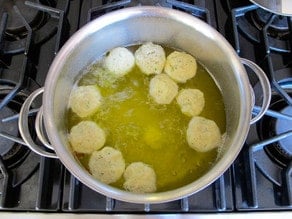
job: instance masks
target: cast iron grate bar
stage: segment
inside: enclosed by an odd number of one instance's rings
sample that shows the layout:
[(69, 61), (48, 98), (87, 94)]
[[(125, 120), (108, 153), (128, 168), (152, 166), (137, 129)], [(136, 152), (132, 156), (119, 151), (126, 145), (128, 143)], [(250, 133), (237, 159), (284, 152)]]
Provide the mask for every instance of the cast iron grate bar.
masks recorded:
[(40, 171), (38, 182), (38, 188), (36, 204), (36, 210), (55, 211), (59, 210), (61, 206), (62, 195), (63, 177), (63, 166), (59, 165), (58, 161), (54, 159), (50, 159), (43, 157), (41, 157), (40, 164)]
[(263, 29), (262, 34), (264, 45), (266, 53), (266, 57), (268, 64), (268, 68), (269, 72), (268, 76), (270, 76), (270, 80), (274, 88), (284, 99), (288, 104), (288, 105), (292, 106), (292, 99), (287, 92), (283, 89), (281, 87), (277, 81), (276, 78), (273, 65), (271, 56), (270, 55), (270, 44), (268, 38), (268, 33), (267, 31), (268, 29), (271, 25), (276, 17), (276, 15), (274, 14), (272, 14)]
[[(15, 86), (11, 91), (11, 92), (6, 95), (2, 100), (0, 104), (0, 110), (9, 103), (21, 89), (25, 82), (25, 76), (28, 59), (32, 38), (32, 30), (29, 25), (16, 6), (13, 6), (13, 9), (19, 17), (23, 23), (28, 32), (27, 39), (26, 39), (24, 55), (22, 66), (20, 70), (21, 71), (19, 74), (18, 80), (15, 85)], [(4, 18), (5, 20), (5, 15)], [(1, 79), (0, 81), (1, 83)]]
[[(277, 119), (292, 120), (292, 116), (291, 116), (287, 114), (283, 114), (283, 113), (268, 109), (265, 114), (266, 115)], [(258, 106), (254, 106), (253, 110), (253, 114), (255, 114), (255, 115), (259, 113), (261, 109), (262, 108)]]
[[(250, 192), (250, 196), (248, 196), (249, 200), (250, 207), (257, 208), (258, 206), (258, 194), (257, 187), (256, 166), (256, 161), (253, 154), (260, 150), (263, 150), (265, 146), (278, 141), (285, 138), (292, 136), (292, 131), (288, 131), (290, 132), (286, 132), (274, 137), (255, 144), (251, 145), (247, 153), (247, 160), (248, 160), (246, 172), (247, 181), (248, 192), (249, 191)], [(289, 204), (290, 206), (291, 194), (291, 175), (288, 175), (292, 172), (291, 167), (292, 165), (289, 165), (286, 170), (288, 174), (287, 178), (287, 182), (288, 183), (280, 185), (285, 188), (284, 189), (286, 188), (286, 192), (282, 192), (288, 196), (287, 200), (289, 200)]]
[(131, 0), (123, 0), (121, 1), (120, 1), (109, 3), (92, 8), (89, 9), (87, 18), (87, 22), (88, 22), (108, 12), (123, 8), (124, 7), (131, 3)]
[[(1, 55), (3, 55), (4, 41), (5, 30), (8, 18), (8, 14), (5, 12), (4, 12), (1, 18), (0, 29), (0, 57), (1, 59)], [(0, 66), (5, 63), (2, 63), (3, 61), (0, 59), (1, 63), (0, 64)]]
[(286, 180), (287, 192), (287, 197), (288, 195), (287, 201), (289, 206), (292, 206), (292, 163), (291, 161), (286, 171), (285, 176)]
[(256, 177), (256, 172), (254, 156), (253, 157), (254, 152), (260, 149), (262, 149), (263, 145), (258, 146), (254, 145), (250, 147), (248, 151), (247, 158), (248, 162), (246, 163), (247, 165), (246, 172), (248, 181), (247, 179), (246, 184), (248, 189), (247, 190), (249, 194), (247, 197), (249, 204), (250, 207), (254, 208), (258, 208), (257, 188)]
[(241, 49), (240, 48), (239, 34), (238, 23), (238, 18), (244, 16), (247, 12), (252, 11), (258, 8), (258, 6), (254, 5), (248, 5), (250, 6), (246, 6), (232, 9), (231, 14), (233, 30), (233, 34), (235, 46), (235, 49), (238, 54), (240, 54)]
[(2, 137), (12, 141), (16, 143), (20, 144), (24, 146), (28, 146), (22, 139), (6, 133), (0, 132), (0, 137)]
[(115, 200), (109, 197), (106, 197), (106, 205), (105, 210), (108, 212), (113, 211), (115, 204)]
[(265, 47), (265, 50), (267, 54), (270, 54), (270, 49), (268, 39), (268, 29), (271, 25), (274, 20), (275, 20), (276, 16), (275, 14), (271, 14), (271, 15), (267, 22), (263, 28), (262, 35), (263, 33), (263, 39)]
[(181, 1), (171, 0), (166, 0), (166, 2), (172, 6), (172, 8), (176, 9), (180, 9), (185, 11), (186, 12), (190, 13), (190, 14), (203, 20), (209, 24), (211, 24), (210, 12), (209, 11), (207, 8), (198, 7), (198, 6), (187, 3)]
[[(260, 32), (267, 31), (271, 26), (271, 22), (268, 26), (266, 23), (270, 21), (266, 21), (265, 25), (259, 29), (252, 24), (246, 16), (250, 13), (254, 13), (258, 10), (263, 10), (254, 4), (249, 5), (232, 9), (231, 13), (232, 25), (234, 31), (233, 33), (235, 48), (238, 54), (240, 54), (239, 35), (239, 30), (250, 39), (255, 42), (259, 44), (263, 43), (263, 39), (261, 37)], [(273, 36), (267, 35), (264, 41), (269, 41), (269, 46), (268, 50), (272, 50), (277, 52), (286, 53), (290, 53), (292, 49), (291, 37), (287, 36), (285, 37), (289, 39), (279, 37), (279, 38)], [(292, 34), (291, 22), (291, 18), (286, 17), (288, 25), (288, 34), (286, 35)], [(272, 12), (268, 20), (273, 16), (273, 20), (280, 17), (278, 16), (280, 15), (272, 14)], [(263, 29), (268, 28), (265, 30)]]
[[(174, 9), (181, 10), (203, 20), (209, 24), (211, 24), (211, 22), (210, 13), (208, 9), (191, 4), (180, 1), (172, 0), (166, 0), (164, 4), (168, 7), (170, 7)], [(111, 3), (106, 2), (105, 4), (92, 8), (89, 9), (87, 17), (87, 22), (88, 22), (108, 12), (112, 11), (126, 7), (132, 6), (134, 5), (129, 5), (133, 2), (130, 0), (122, 0), (124, 1), (110, 2)], [(157, 3), (156, 7), (160, 7), (160, 3)]]
[(282, 96), (282, 98), (286, 101), (288, 105), (292, 106), (292, 99), (288, 93), (280, 86), (276, 79), (276, 75), (275, 74), (273, 65), (272, 60), (270, 55), (267, 55), (268, 74), (270, 78), (270, 80), (274, 89), (278, 92), (278, 94)]
[[(30, 180), (33, 175), (39, 170), (39, 165), (38, 163), (33, 167), (24, 171), (24, 175), (15, 171), (6, 168), (6, 166), (1, 156), (0, 157), (0, 172), (3, 176), (4, 183), (3, 186), (3, 190), (1, 193), (1, 197), (0, 208), (2, 209), (6, 209), (10, 210), (13, 209), (32, 210), (32, 208), (28, 206), (22, 206), (22, 202), (18, 199), (22, 191), (22, 186), (27, 183), (26, 182)], [(1, 179), (0, 177), (0, 181), (1, 183)], [(30, 194), (33, 195), (35, 194)]]
[(182, 198), (180, 203), (181, 205), (181, 210), (184, 212), (188, 212), (189, 210), (189, 201), (188, 197), (184, 197), (186, 198)]
[[(288, 19), (288, 26), (290, 31), (292, 32), (292, 17), (291, 15)], [(292, 37), (290, 37), (290, 44), (292, 48)], [(292, 34), (292, 33), (291, 32), (291, 34)], [(292, 50), (292, 49), (291, 48), (291, 50)]]
[(69, 210), (73, 210), (77, 208), (77, 204), (79, 200), (79, 195), (80, 189), (79, 185), (80, 185), (79, 181), (72, 175), (71, 174), (70, 180), (70, 184), (69, 199), (68, 208)]
[(223, 175), (217, 180), (216, 180), (214, 184), (213, 183), (214, 189), (215, 203), (216, 207), (219, 211), (223, 211), (226, 210), (226, 205), (227, 207), (226, 201), (225, 190), (226, 192), (225, 183), (224, 175)]
[(0, 192), (1, 197), (0, 208), (4, 208), (6, 204), (6, 195), (9, 189), (8, 182), (9, 184), (9, 175), (7, 170), (5, 166), (1, 155), (0, 156), (0, 172), (2, 176), (2, 180), (1, 179), (0, 182), (2, 181), (2, 185)]
[[(19, 114), (19, 113), (12, 115), (1, 119), (1, 122), (5, 123), (6, 122), (15, 121), (13, 120), (18, 120), (20, 115)], [(29, 110), (28, 116), (34, 116), (39, 112), (39, 108), (35, 108), (37, 109), (33, 109)], [(23, 145), (25, 145), (24, 143)]]
[[(58, 23), (57, 34), (56, 38), (56, 42), (54, 52), (55, 56), (56, 55), (60, 48), (62, 32), (64, 25), (64, 16), (65, 12), (62, 10), (47, 6), (43, 5), (28, 1), (25, 1), (25, 4), (40, 11), (46, 12), (47, 13), (51, 15), (51, 17), (59, 20)], [(67, 4), (69, 4), (68, 2)]]
[(144, 211), (146, 212), (150, 212), (151, 209), (150, 204), (144, 204)]
[(269, 77), (271, 83), (274, 89), (275, 90), (277, 91), (279, 95), (281, 95), (283, 99), (287, 102), (288, 105), (292, 106), (292, 99), (288, 93), (281, 87), (276, 79), (276, 77), (273, 65), (272, 59), (270, 55), (271, 54), (267, 54), (266, 56), (266, 60), (268, 68), (267, 70), (268, 70), (267, 74)]

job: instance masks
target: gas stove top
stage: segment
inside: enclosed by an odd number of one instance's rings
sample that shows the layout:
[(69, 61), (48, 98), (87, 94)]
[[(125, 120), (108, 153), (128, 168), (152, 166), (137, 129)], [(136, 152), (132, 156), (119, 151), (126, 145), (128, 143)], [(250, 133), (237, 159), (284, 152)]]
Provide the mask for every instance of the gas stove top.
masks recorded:
[[(238, 1), (230, 0), (223, 1), (207, 0), (182, 1), (170, 0), (124, 0), (120, 1), (92, 0), (87, 1), (77, 0), (42, 0), (16, 1), (0, 0), (0, 149), (0, 215), (10, 217), (18, 212), (29, 212), (30, 218), (34, 215), (45, 217), (42, 213), (49, 213), (54, 216), (75, 213), (89, 216), (88, 212), (104, 215), (125, 215), (158, 214), (162, 217), (172, 215), (190, 217), (194, 215), (204, 217), (218, 216), (219, 211), (225, 217), (251, 212), (256, 216), (274, 212), (292, 213), (292, 45), (292, 17), (278, 15), (265, 10), (247, 0)], [(88, 22), (106, 13), (126, 7), (136, 7), (141, 5), (154, 5), (158, 7), (167, 7), (183, 11), (199, 18), (217, 29), (231, 44), (241, 57), (254, 61), (266, 72), (273, 90), (271, 104), (265, 116), (255, 124), (251, 125), (249, 134), (240, 154), (231, 167), (215, 182), (200, 192), (180, 200), (159, 204), (144, 205), (128, 203), (106, 197), (89, 189), (68, 172), (58, 159), (45, 158), (31, 151), (20, 137), (17, 124), (18, 114), (23, 103), (30, 93), (43, 85), (51, 62), (61, 47), (71, 35)], [(41, 105), (41, 99), (34, 102), (30, 111), (29, 124), (29, 131), (37, 144), (41, 144), (34, 127), (36, 113)], [(255, 95), (255, 107), (252, 112), (257, 115), (263, 98), (259, 82), (250, 74), (250, 79)]]

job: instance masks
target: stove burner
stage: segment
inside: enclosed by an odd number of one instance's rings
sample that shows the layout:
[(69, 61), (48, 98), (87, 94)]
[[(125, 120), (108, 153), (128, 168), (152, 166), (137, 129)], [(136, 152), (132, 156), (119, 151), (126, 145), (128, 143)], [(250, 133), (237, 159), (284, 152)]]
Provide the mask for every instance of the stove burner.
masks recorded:
[[(21, 18), (16, 12), (14, 8), (16, 6), (21, 14), (32, 29), (36, 29), (45, 21), (45, 17), (46, 17), (44, 13), (36, 10), (24, 4), (25, 0), (19, 0), (11, 1), (6, 0), (2, 1), (1, 6), (2, 7), (4, 11), (8, 13), (8, 18), (6, 26), (6, 30), (5, 32), (8, 37), (8, 39), (13, 40), (17, 40), (17, 39), (25, 37), (27, 34), (27, 30)], [(32, 2), (39, 3), (39, 0), (35, 0)]]
[(290, 31), (289, 30), (288, 21), (286, 17), (278, 15), (274, 15), (270, 12), (267, 11), (260, 8), (256, 10), (251, 12), (251, 18), (255, 26), (260, 30), (262, 30), (264, 26), (268, 23), (271, 16), (275, 16), (273, 20), (273, 21), (269, 27), (269, 32), (268, 34), (276, 38), (283, 38), (288, 37)]
[[(22, 163), (30, 152), (28, 148), (24, 146), (7, 139), (0, 137), (0, 154), (2, 158), (4, 163), (8, 168), (12, 168)], [(21, 106), (25, 99), (26, 99), (27, 95), (21, 92), (15, 96), (0, 112), (0, 120), (9, 116), (11, 116), (19, 112)], [(6, 123), (0, 122), (0, 129), (2, 133), (11, 135), (15, 136), (19, 136), (17, 120), (12, 120), (14, 121), (4, 122)], [(0, 86), (0, 100), (4, 98), (11, 90), (12, 88), (5, 86)]]
[[(263, 27), (269, 20), (273, 14), (260, 8), (256, 10), (252, 14), (252, 18), (256, 26)], [(276, 15), (276, 16), (271, 25), (269, 26), (272, 28), (276, 31), (289, 31), (288, 21), (287, 21), (286, 17), (280, 15)]]
[(235, 38), (236, 50), (240, 52), (239, 39), (237, 29), (240, 29), (243, 35), (244, 35), (249, 39), (253, 41), (262, 45), (268, 42), (269, 49), (280, 52), (290, 53), (292, 45), (290, 41), (292, 33), (289, 17), (273, 14), (262, 9), (255, 5), (247, 5), (245, 6), (232, 8), (232, 13), (233, 27), (235, 31)]
[(46, 0), (31, 0), (33, 1), (16, 0), (12, 1), (8, 0), (0, 0), (0, 30), (5, 34), (2, 40), (0, 37), (0, 42), (3, 46), (3, 54), (13, 54), (22, 53), (25, 49), (27, 40), (30, 40), (29, 31), (33, 30), (33, 38), (32, 40), (35, 45), (45, 42), (57, 33), (59, 39), (60, 37), (63, 26), (63, 15), (67, 10), (69, 6), (69, 0), (62, 1)]
[[(265, 149), (266, 152), (271, 159), (279, 165), (283, 167), (287, 167), (292, 160), (292, 143), (291, 145), (292, 137), (288, 137), (281, 140), (266, 146)], [(258, 132), (259, 130), (259, 135), (262, 140), (269, 139), (277, 135), (279, 135), (288, 131), (291, 131), (292, 121), (287, 119), (282, 119), (278, 118), (278, 119), (271, 117), (265, 116), (259, 124)], [(271, 101), (270, 110), (276, 111), (286, 115), (292, 116), (292, 107), (287, 104), (278, 94), (274, 94)], [(288, 94), (292, 94), (292, 84), (290, 89), (284, 89)]]

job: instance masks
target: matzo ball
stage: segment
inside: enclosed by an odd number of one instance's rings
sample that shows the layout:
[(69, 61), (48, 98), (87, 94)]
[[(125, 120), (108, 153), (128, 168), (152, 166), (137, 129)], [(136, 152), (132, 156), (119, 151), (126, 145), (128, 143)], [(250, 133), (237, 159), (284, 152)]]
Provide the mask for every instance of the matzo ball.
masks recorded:
[(71, 107), (72, 111), (76, 113), (79, 117), (86, 117), (91, 115), (96, 112), (100, 105), (101, 105), (102, 97), (97, 87), (93, 86), (89, 85), (91, 86), (82, 86), (78, 87), (75, 89), (73, 89), (70, 95), (69, 102), (69, 106)]
[(69, 137), (69, 141), (74, 152), (89, 154), (96, 150), (99, 150), (105, 144), (106, 138), (105, 132), (96, 123), (92, 121), (82, 121), (75, 126), (74, 125), (70, 131)]
[(119, 47), (112, 49), (109, 53), (105, 58), (104, 63), (105, 68), (118, 77), (124, 76), (126, 74), (133, 68), (135, 64), (135, 60), (134, 56), (131, 51), (126, 48), (122, 47)]
[(203, 117), (196, 116), (191, 119), (191, 120), (188, 125), (187, 132), (187, 141), (190, 147), (197, 151), (202, 152), (206, 152), (217, 147), (221, 144), (221, 136), (219, 128), (215, 122), (211, 120), (207, 119)]
[(125, 169), (125, 162), (121, 152), (111, 147), (106, 146), (102, 150), (98, 151), (94, 151), (91, 156), (88, 163), (90, 172), (95, 178), (107, 184), (113, 183), (117, 181), (123, 174)]
[(197, 64), (196, 59), (192, 56), (184, 52), (173, 51), (170, 55), (167, 56), (164, 70), (171, 78), (177, 82), (184, 83), (189, 79), (193, 78), (196, 74), (197, 68)]
[(135, 54), (135, 60), (137, 65), (143, 73), (147, 75), (154, 74), (160, 74), (162, 71), (164, 67), (166, 58), (165, 55), (164, 49), (159, 45), (154, 44), (150, 42), (140, 46), (136, 51)]
[(179, 105), (182, 112), (184, 114), (188, 116), (195, 116), (199, 115), (202, 111), (205, 105), (204, 93), (197, 89), (182, 89), (176, 98), (178, 105)]
[(148, 165), (142, 162), (134, 162), (129, 165), (126, 169), (124, 173), (125, 182), (123, 185), (124, 189), (131, 192), (138, 193), (146, 193), (155, 192), (156, 190), (156, 175), (154, 170)]
[(149, 91), (150, 95), (154, 100), (156, 103), (161, 104), (170, 104), (177, 94), (178, 92), (178, 86), (168, 75), (164, 74), (161, 74), (157, 75), (150, 80)]

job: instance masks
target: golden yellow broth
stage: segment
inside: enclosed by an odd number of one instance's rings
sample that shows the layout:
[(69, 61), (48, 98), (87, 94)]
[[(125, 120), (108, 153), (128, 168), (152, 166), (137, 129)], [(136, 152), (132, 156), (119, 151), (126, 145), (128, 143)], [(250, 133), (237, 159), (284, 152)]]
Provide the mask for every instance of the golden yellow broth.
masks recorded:
[[(106, 145), (111, 146), (121, 151), (127, 164), (134, 162), (140, 161), (150, 165), (155, 170), (157, 178), (157, 191), (165, 191), (174, 189), (190, 183), (201, 176), (208, 171), (216, 159), (218, 153), (217, 149), (203, 153), (198, 152), (190, 148), (186, 141), (186, 131), (190, 117), (183, 115), (175, 100), (170, 105), (156, 105), (149, 95), (149, 82), (152, 76), (146, 76), (136, 67), (127, 75), (117, 80), (108, 76), (108, 73), (101, 69), (98, 63), (93, 65), (88, 69), (86, 74), (79, 81), (77, 86), (97, 84), (103, 97), (103, 103), (100, 109), (92, 116), (83, 120), (93, 120), (103, 128), (107, 135)], [(209, 119), (214, 120), (223, 134), (225, 131), (225, 114), (222, 96), (214, 81), (203, 67), (198, 62), (198, 68), (196, 76), (188, 81), (184, 84), (179, 84), (179, 89), (184, 88), (195, 88), (199, 89), (204, 93), (205, 101), (205, 106), (203, 112), (199, 115)], [(73, 126), (79, 123), (82, 120), (70, 110), (68, 111), (68, 131)], [(78, 160), (88, 169), (88, 163), (89, 155), (77, 154)], [(122, 189), (124, 181), (122, 177), (120, 180), (112, 185)]]

